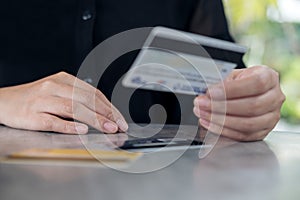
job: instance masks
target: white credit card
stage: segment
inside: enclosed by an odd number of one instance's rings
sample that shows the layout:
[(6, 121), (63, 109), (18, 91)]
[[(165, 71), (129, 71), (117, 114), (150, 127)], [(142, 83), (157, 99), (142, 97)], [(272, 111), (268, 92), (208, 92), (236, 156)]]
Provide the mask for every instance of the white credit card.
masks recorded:
[(217, 83), (221, 81), (238, 65), (247, 49), (244, 47), (233, 43), (199, 35), (162, 27), (157, 27), (152, 30), (139, 54), (130, 69), (126, 74), (122, 82), (123, 86), (127, 87), (161, 91), (184, 94), (195, 95), (205, 93), (209, 85)]

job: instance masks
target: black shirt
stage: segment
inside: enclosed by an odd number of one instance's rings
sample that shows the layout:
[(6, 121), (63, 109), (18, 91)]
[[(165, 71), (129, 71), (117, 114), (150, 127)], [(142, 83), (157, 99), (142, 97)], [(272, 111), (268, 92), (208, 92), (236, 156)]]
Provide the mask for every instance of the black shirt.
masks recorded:
[[(62, 71), (76, 75), (77, 71), (87, 54), (98, 44), (111, 36), (126, 30), (142, 27), (164, 26), (197, 33), (226, 40), (232, 41), (227, 25), (221, 0), (121, 0), (54, 0), (48, 1), (30, 0), (1, 1), (0, 13), (0, 87), (14, 85), (32, 81)], [(178, 102), (174, 99), (174, 95), (158, 93), (154, 94), (144, 91), (140, 91), (135, 94), (137, 100), (131, 101), (131, 107), (141, 107), (131, 113), (135, 121), (142, 122), (150, 122), (147, 113), (150, 106), (154, 103), (164, 104), (168, 114), (168, 123), (179, 123), (181, 114), (180, 110), (176, 110)], [(118, 78), (129, 68), (134, 56), (130, 56), (122, 58), (111, 66), (99, 84), (99, 88), (110, 98), (113, 87)], [(192, 110), (187, 111), (192, 115)]]

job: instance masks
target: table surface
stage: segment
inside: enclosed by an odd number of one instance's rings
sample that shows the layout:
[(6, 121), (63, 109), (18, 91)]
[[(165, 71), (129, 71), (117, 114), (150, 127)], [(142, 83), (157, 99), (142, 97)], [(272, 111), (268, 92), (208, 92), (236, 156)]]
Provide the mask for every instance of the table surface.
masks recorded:
[[(151, 157), (149, 153), (141, 157), (131, 165), (127, 166), (122, 170), (117, 170), (109, 167), (81, 166), (73, 166), (49, 164), (32, 164), (28, 163), (18, 164), (12, 164), (0, 163), (0, 200), (12, 200), (16, 199), (29, 200), (41, 199), (45, 200), (60, 199), (64, 200), (91, 199), (113, 199), (132, 199), (154, 200), (165, 199), (253, 199), (257, 200), (262, 199), (286, 199), (291, 200), (300, 198), (300, 133), (282, 132), (272, 132), (264, 141), (245, 143), (236, 142), (220, 137), (217, 143), (209, 154), (203, 159), (198, 158), (199, 149), (189, 149), (181, 156), (167, 163), (163, 163), (170, 158), (175, 158), (180, 150), (169, 150), (160, 152)], [(115, 144), (122, 143), (125, 135), (108, 135), (93, 133), (82, 136), (26, 131), (18, 130), (0, 126), (0, 156), (19, 150), (31, 148), (74, 148), (84, 144), (89, 148), (97, 147), (102, 148), (108, 148), (107, 138)], [(148, 173), (134, 173), (141, 169), (148, 169)], [(144, 131), (139, 134), (148, 133)]]

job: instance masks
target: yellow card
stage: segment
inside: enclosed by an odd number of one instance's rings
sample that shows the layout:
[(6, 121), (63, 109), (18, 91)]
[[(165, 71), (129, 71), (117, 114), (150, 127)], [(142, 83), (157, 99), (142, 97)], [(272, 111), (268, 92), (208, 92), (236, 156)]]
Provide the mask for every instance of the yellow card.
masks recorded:
[(52, 159), (75, 160), (97, 160), (99, 159), (105, 161), (123, 161), (134, 160), (138, 158), (143, 153), (137, 152), (131, 152), (114, 150), (110, 151), (106, 150), (96, 150), (76, 149), (30, 149), (26, 150), (11, 154), (6, 157), (11, 158), (18, 159), (16, 158), (29, 159)]
[(0, 159), (0, 162), (4, 163), (19, 164), (33, 164), (46, 165), (51, 164), (58, 165), (81, 166), (105, 166), (107, 163), (110, 167), (114, 165), (118, 167), (124, 166), (128, 166), (128, 164), (138, 158), (143, 154), (140, 152), (131, 152), (116, 150), (97, 150), (75, 149), (29, 149), (14, 153), (9, 155), (4, 158)]

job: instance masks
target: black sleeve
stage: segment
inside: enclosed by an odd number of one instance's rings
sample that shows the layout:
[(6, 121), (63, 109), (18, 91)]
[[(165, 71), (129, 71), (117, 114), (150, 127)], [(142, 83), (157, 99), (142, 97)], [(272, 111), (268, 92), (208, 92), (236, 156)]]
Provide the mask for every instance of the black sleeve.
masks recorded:
[[(222, 0), (199, 0), (199, 2), (190, 21), (189, 28), (188, 28), (190, 32), (192, 32), (207, 36), (229, 41), (234, 43), (234, 41), (231, 35), (230, 35), (226, 17), (224, 11)], [(241, 60), (237, 68), (243, 68), (246, 66), (245, 65), (242, 60)]]

